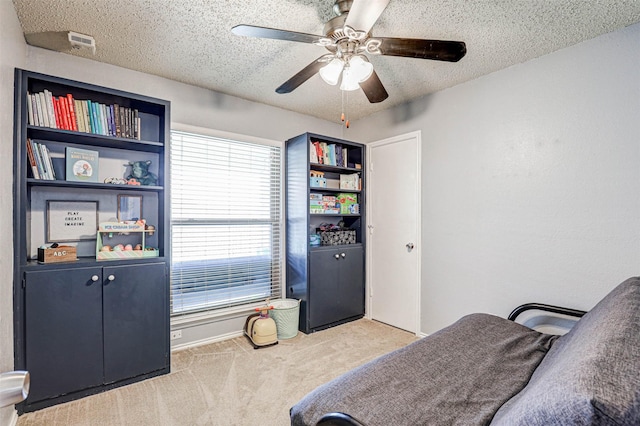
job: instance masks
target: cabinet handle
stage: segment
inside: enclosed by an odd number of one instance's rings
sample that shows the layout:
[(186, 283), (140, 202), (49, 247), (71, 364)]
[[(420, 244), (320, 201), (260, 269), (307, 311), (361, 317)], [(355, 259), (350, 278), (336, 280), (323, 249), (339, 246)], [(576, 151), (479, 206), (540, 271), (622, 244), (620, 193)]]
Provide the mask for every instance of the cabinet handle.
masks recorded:
[(336, 254), (334, 255), (335, 259), (339, 260), (340, 256), (339, 254)]
[(91, 278), (91, 279), (93, 282), (97, 282), (99, 280), (99, 276), (97, 275), (93, 275)]
[(113, 275), (109, 275), (107, 279), (109, 281), (113, 281), (115, 280), (115, 276)]
[(344, 252), (339, 255), (343, 258), (347, 257), (346, 256), (346, 255)]

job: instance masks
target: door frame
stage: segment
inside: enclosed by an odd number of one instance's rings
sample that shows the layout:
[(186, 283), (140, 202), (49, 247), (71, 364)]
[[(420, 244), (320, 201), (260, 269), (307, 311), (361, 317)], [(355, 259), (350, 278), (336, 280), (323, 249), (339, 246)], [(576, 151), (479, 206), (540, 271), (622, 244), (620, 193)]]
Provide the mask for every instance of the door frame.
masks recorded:
[[(372, 161), (372, 149), (381, 146), (393, 144), (410, 139), (414, 139), (416, 144), (416, 160), (414, 164), (417, 169), (416, 200), (416, 247), (414, 248), (417, 260), (415, 281), (416, 289), (416, 320), (414, 332), (416, 336), (421, 336), (421, 273), (422, 257), (421, 253), (422, 243), (421, 222), (422, 212), (421, 197), (422, 167), (421, 140), (421, 130), (415, 131), (372, 142), (366, 144), (368, 172), (373, 172), (375, 166)], [(372, 251), (373, 239), (368, 237), (366, 251), (366, 308), (365, 317), (372, 320), (371, 297), (371, 287), (372, 265), (374, 260), (372, 258)], [(367, 220), (367, 224), (366, 232), (370, 235), (370, 230), (369, 226), (375, 217), (371, 209), (372, 203), (368, 202), (366, 208)], [(366, 188), (366, 199), (371, 201), (374, 181), (368, 179), (369, 183)]]

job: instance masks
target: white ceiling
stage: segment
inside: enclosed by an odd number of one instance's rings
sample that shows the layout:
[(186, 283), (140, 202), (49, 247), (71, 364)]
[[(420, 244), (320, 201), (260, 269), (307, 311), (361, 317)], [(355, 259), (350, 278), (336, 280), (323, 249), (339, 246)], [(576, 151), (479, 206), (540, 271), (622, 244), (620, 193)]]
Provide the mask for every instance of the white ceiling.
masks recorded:
[[(68, 30), (94, 36), (97, 47), (95, 56), (83, 50), (75, 50), (69, 53), (198, 86), (250, 100), (338, 122), (340, 118), (342, 92), (336, 86), (328, 86), (317, 74), (290, 94), (276, 94), (275, 89), (305, 66), (326, 52), (325, 48), (310, 44), (242, 37), (231, 34), (230, 28), (240, 23), (322, 35), (324, 23), (333, 17), (331, 0), (13, 0), (24, 34)], [(348, 92), (348, 117), (353, 120), (413, 99), (543, 55), (640, 21), (640, 0), (392, 0), (372, 30), (373, 36), (418, 38), (465, 41), (468, 55), (456, 63), (387, 56), (369, 56), (379, 77), (389, 93), (389, 98), (378, 104), (370, 104), (362, 91)]]

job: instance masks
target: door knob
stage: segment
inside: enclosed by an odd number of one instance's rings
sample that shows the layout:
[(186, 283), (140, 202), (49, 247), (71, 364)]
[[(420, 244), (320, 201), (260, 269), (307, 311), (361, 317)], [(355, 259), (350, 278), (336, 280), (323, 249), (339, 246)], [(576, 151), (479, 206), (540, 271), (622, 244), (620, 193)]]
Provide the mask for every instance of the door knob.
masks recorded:
[(94, 275), (91, 277), (91, 281), (96, 282), (100, 279), (99, 278), (98, 275)]
[(347, 257), (346, 256), (346, 255), (344, 252), (339, 255), (343, 258)]
[(412, 243), (407, 243), (406, 246), (409, 251), (413, 249), (414, 248), (414, 244)]
[(113, 281), (115, 280), (115, 276), (113, 275), (109, 275), (107, 279), (109, 281)]
[(336, 254), (334, 255), (335, 259), (339, 260), (340, 256), (339, 254)]

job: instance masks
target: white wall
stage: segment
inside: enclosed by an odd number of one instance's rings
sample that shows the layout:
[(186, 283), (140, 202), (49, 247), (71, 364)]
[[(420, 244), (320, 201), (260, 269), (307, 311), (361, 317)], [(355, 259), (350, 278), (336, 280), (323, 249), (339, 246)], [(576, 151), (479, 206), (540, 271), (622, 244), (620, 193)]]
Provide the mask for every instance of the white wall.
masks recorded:
[(355, 122), (352, 128), (355, 138), (368, 142), (421, 129), (422, 133), (423, 172), (422, 265), (422, 332), (430, 333), (471, 312), (484, 311), (506, 316), (514, 306), (531, 301), (563, 305), (588, 310), (617, 283), (640, 272), (640, 23), (484, 77)]
[[(4, 99), (0, 104), (0, 235), (2, 235), (2, 256), (0, 256), (0, 372), (13, 371), (13, 242), (13, 198), (12, 194), (13, 174), (13, 97), (14, 67), (23, 67), (26, 59), (26, 47), (20, 26), (12, 2), (6, 1), (0, 1), (0, 99)], [(8, 425), (15, 421), (15, 411), (13, 407), (0, 408), (0, 425)]]

